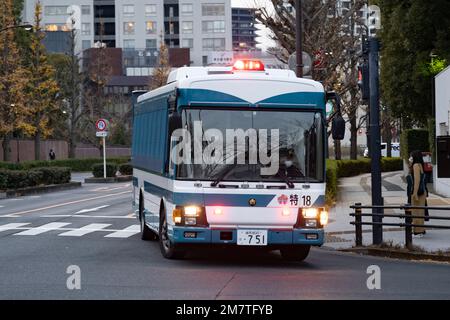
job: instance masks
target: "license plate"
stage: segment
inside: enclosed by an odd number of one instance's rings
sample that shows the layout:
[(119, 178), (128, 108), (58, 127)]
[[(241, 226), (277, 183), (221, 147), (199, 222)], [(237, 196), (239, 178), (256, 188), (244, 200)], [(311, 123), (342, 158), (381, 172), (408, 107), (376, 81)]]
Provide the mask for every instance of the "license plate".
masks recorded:
[(266, 246), (267, 244), (267, 230), (238, 230), (237, 235), (237, 243), (238, 245), (247, 246)]

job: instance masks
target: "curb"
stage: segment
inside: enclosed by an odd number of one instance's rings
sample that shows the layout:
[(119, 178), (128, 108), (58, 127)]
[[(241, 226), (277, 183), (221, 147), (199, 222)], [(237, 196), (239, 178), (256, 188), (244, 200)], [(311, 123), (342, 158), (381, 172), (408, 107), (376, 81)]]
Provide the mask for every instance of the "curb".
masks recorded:
[(133, 178), (130, 174), (130, 176), (120, 176), (116, 177), (100, 178), (91, 177), (89, 178), (85, 178), (84, 183), (113, 183), (128, 182), (132, 181), (132, 177)]
[(5, 198), (11, 198), (29, 195), (45, 193), (68, 190), (77, 188), (81, 187), (81, 182), (69, 182), (69, 183), (54, 185), (41, 186), (24, 188), (12, 190), (8, 190), (4, 193), (0, 195), (0, 199)]
[(427, 253), (408, 251), (394, 250), (390, 249), (378, 248), (370, 248), (358, 247), (360, 248), (341, 249), (337, 251), (354, 253), (381, 257), (398, 259), (411, 260), (429, 260), (441, 262), (450, 262), (450, 255), (442, 255), (431, 253)]

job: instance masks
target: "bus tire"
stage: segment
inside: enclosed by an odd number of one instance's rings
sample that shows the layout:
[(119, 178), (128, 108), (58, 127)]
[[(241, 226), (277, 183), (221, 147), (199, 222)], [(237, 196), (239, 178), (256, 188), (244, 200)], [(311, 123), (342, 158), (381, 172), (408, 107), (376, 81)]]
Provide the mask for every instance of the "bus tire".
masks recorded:
[(159, 239), (160, 249), (162, 254), (164, 258), (169, 259), (180, 259), (185, 256), (185, 252), (179, 248), (173, 243), (170, 240), (168, 234), (168, 226), (166, 216), (162, 208), (160, 216)]
[(144, 211), (144, 202), (142, 194), (141, 193), (139, 200), (139, 217), (140, 223), (141, 239), (147, 241), (153, 241), (157, 239), (157, 237), (147, 225), (146, 226)]
[(298, 245), (294, 246), (291, 246), (283, 248), (280, 249), (280, 252), (283, 259), (287, 261), (295, 261), (299, 262), (305, 260), (307, 257), (309, 253), (310, 249), (310, 245)]

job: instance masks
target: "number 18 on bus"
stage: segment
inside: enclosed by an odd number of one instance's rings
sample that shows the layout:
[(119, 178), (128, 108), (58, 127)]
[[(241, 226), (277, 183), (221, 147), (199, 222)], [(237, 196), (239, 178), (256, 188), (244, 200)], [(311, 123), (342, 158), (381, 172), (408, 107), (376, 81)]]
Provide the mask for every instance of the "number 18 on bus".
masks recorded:
[(284, 259), (300, 261), (306, 258), (311, 246), (321, 246), (324, 241), (324, 228), (328, 222), (328, 213), (325, 206), (325, 161), (327, 145), (326, 102), (333, 101), (332, 135), (334, 139), (343, 139), (345, 127), (340, 111), (340, 99), (335, 93), (327, 93), (319, 82), (296, 77), (293, 71), (266, 69), (260, 60), (240, 60), (232, 67), (179, 68), (170, 74), (167, 85), (149, 92), (134, 92), (132, 160), (133, 168), (133, 206), (140, 224), (142, 240), (159, 240), (162, 255), (168, 259), (180, 258), (192, 250), (200, 250), (209, 246), (252, 247), (267, 250), (279, 250)]

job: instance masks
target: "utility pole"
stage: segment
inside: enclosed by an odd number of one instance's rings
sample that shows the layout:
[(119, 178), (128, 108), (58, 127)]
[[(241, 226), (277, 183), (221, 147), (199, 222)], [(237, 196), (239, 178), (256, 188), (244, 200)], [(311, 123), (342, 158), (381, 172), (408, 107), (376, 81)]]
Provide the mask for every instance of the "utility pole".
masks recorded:
[[(380, 17), (380, 9), (376, 6), (369, 6), (369, 38), (368, 42), (369, 48), (369, 77), (370, 97), (369, 101), (370, 111), (370, 145), (371, 169), (371, 186), (372, 206), (383, 206), (381, 174), (381, 143), (380, 120), (380, 103), (379, 80), (379, 41), (376, 36), (375, 31), (381, 28)], [(373, 244), (378, 245), (383, 242), (382, 216), (372, 216), (373, 228)], [(372, 213), (381, 214), (385, 213), (383, 208), (375, 208)]]
[(296, 58), (297, 64), (296, 73), (299, 78), (303, 77), (303, 59), (302, 52), (303, 54), (302, 43), (302, 1), (300, 0), (296, 0), (296, 54)]

